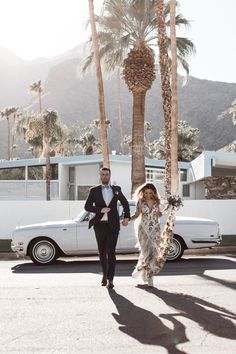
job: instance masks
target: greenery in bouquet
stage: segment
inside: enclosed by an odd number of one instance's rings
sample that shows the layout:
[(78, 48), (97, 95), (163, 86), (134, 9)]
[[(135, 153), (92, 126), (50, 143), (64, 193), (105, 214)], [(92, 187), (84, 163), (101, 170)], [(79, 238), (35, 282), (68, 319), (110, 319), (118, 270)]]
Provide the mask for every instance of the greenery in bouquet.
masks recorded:
[(179, 197), (181, 196), (175, 195), (170, 195), (168, 198), (168, 204), (173, 207), (177, 209), (179, 209), (182, 205), (183, 207), (183, 203), (181, 198)]

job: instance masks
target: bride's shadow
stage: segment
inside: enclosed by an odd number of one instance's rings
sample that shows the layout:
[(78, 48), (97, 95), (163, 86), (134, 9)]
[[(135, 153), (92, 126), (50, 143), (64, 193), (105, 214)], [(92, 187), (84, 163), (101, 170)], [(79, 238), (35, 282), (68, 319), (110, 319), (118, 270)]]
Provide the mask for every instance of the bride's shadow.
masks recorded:
[(142, 286), (137, 287), (147, 291), (155, 295), (159, 298), (163, 300), (168, 306), (177, 310), (177, 313), (165, 314), (161, 314), (160, 317), (167, 319), (172, 322), (174, 318), (179, 317), (184, 317), (189, 319), (195, 322), (202, 328), (207, 332), (209, 332), (216, 336), (236, 340), (236, 333), (234, 323), (230, 320), (232, 319), (236, 320), (236, 316), (233, 312), (202, 299), (193, 296), (180, 293), (172, 293), (162, 290), (156, 288), (148, 289)]
[(174, 317), (171, 319), (173, 330), (166, 326), (165, 326), (161, 319), (149, 311), (135, 305), (126, 298), (112, 290), (108, 290), (109, 294), (117, 309), (118, 314), (112, 313), (113, 316), (120, 326), (119, 325), (119, 330), (144, 344), (155, 345), (164, 347), (170, 353), (184, 354), (185, 352), (180, 350), (176, 347), (178, 344), (187, 342), (188, 340), (185, 333), (185, 326)]

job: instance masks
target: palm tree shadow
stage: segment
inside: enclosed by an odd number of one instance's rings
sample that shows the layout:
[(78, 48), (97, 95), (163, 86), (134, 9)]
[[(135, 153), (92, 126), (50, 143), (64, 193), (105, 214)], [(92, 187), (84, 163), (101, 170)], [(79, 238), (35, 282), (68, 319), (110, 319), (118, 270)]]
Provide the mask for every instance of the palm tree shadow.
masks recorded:
[(178, 344), (187, 342), (188, 340), (185, 333), (185, 326), (180, 322), (174, 318), (170, 319), (173, 325), (173, 330), (163, 324), (161, 320), (151, 312), (135, 305), (126, 298), (112, 290), (109, 289), (108, 292), (117, 309), (118, 313), (119, 314), (111, 313), (119, 325), (119, 330), (144, 344), (155, 345), (164, 347), (170, 353), (185, 354), (185, 352), (180, 350), (176, 347)]
[[(211, 303), (207, 301), (193, 296), (187, 295), (180, 293), (172, 293), (154, 288), (148, 291), (150, 292), (163, 300), (168, 306), (174, 308), (179, 312), (176, 314), (164, 314), (159, 317), (166, 318), (171, 321), (175, 316), (181, 316), (189, 319), (199, 324), (205, 331), (213, 334), (213, 335), (229, 339), (236, 339), (236, 334), (235, 327), (233, 323), (230, 319), (236, 320), (236, 315), (232, 312), (224, 308)], [(143, 287), (137, 286), (140, 288), (144, 289)]]

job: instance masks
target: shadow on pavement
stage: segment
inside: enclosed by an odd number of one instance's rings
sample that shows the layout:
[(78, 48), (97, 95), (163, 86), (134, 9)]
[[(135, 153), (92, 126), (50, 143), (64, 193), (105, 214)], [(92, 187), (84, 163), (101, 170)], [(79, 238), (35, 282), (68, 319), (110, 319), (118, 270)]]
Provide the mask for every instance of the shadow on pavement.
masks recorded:
[(233, 323), (230, 319), (236, 320), (236, 315), (232, 312), (222, 307), (216, 305), (205, 300), (192, 296), (180, 293), (172, 293), (154, 288), (148, 289), (141, 286), (137, 286), (137, 287), (145, 290), (155, 295), (159, 298), (163, 300), (168, 306), (177, 310), (177, 313), (161, 314), (160, 317), (167, 319), (173, 323), (173, 319), (176, 317), (184, 317), (189, 319), (195, 322), (208, 333), (209, 332), (216, 336), (217, 336), (229, 339), (236, 339), (236, 329)]
[(184, 354), (185, 352), (180, 350), (176, 347), (178, 344), (187, 342), (188, 340), (185, 333), (185, 326), (174, 317), (171, 320), (173, 328), (172, 330), (164, 324), (160, 318), (151, 312), (135, 305), (130, 301), (113, 290), (108, 290), (109, 294), (117, 309), (118, 314), (112, 313), (113, 316), (119, 325), (119, 330), (143, 344), (155, 345), (164, 347), (171, 354), (175, 353)]
[[(198, 275), (202, 275), (207, 270), (213, 270), (236, 269), (236, 262), (230, 259), (220, 258), (215, 258), (199, 257), (197, 258), (190, 258), (184, 259), (184, 258), (177, 262), (167, 262), (163, 270), (158, 276), (191, 275), (191, 274)], [(30, 262), (18, 264), (11, 268), (13, 273), (101, 273), (101, 268), (98, 260), (85, 260), (81, 259), (71, 260), (58, 260), (52, 265), (39, 266)], [(136, 260), (118, 260), (116, 267), (116, 276), (130, 276), (136, 264)]]

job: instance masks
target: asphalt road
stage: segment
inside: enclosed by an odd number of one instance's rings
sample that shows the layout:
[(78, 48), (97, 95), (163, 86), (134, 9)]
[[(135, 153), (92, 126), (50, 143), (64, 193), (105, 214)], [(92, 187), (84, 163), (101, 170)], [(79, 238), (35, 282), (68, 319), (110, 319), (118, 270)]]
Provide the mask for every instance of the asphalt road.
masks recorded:
[(114, 291), (100, 286), (101, 276), (99, 262), (95, 259), (62, 259), (52, 266), (36, 266), (29, 261), (21, 260), (0, 262), (0, 353), (103, 353), (107, 354), (116, 353), (198, 353), (231, 354), (236, 352), (236, 299), (235, 292), (236, 258), (234, 254), (213, 256), (187, 256), (179, 262), (167, 263), (160, 275), (155, 277), (154, 288), (150, 289), (143, 286), (141, 281), (129, 277), (135, 265), (135, 260), (122, 257), (118, 260)]

